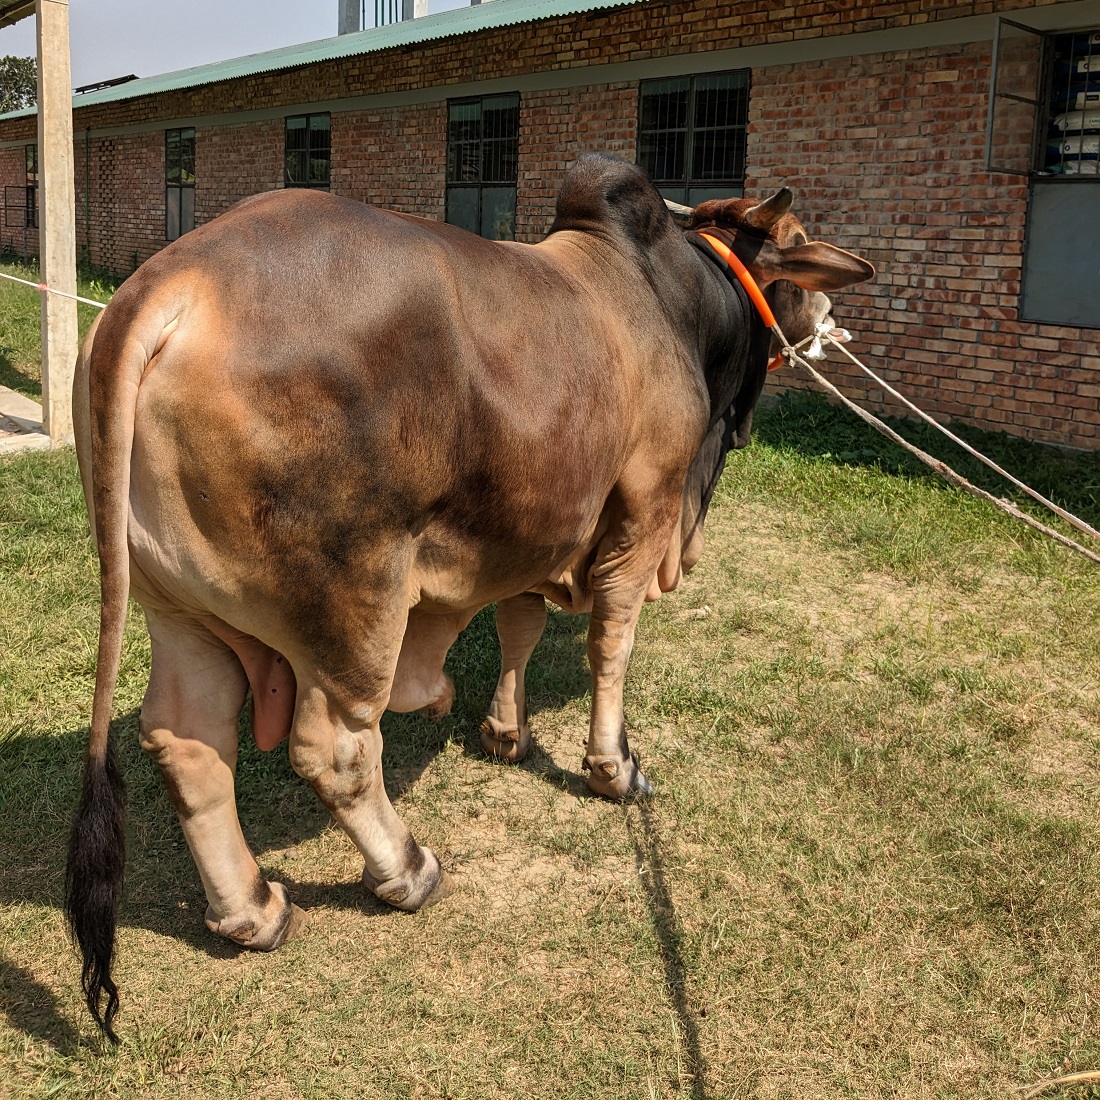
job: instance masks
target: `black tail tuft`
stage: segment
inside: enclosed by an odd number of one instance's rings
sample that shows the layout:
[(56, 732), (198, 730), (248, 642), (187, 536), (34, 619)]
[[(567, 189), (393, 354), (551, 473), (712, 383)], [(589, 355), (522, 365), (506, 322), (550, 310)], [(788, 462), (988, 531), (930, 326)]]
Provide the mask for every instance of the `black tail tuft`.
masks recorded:
[[(116, 916), (122, 889), (125, 854), (125, 786), (109, 742), (101, 759), (90, 756), (86, 763), (82, 793), (70, 838), (67, 863), (65, 908), (72, 932), (83, 956), (82, 981), (88, 1007), (99, 1026), (113, 1043), (119, 1041), (111, 1025), (119, 1005), (118, 990), (110, 975), (114, 951)], [(101, 1013), (100, 1003), (102, 993), (107, 997), (105, 1010)]]

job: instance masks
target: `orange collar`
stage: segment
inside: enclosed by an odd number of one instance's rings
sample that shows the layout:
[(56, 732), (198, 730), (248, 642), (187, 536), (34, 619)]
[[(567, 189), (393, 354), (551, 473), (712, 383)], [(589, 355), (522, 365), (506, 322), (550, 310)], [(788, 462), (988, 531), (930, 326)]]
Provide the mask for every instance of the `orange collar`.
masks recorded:
[[(699, 236), (704, 239), (730, 268), (740, 281), (767, 327), (774, 330), (776, 326), (775, 317), (760, 288), (751, 273), (727, 245), (717, 238), (705, 232), (699, 232)], [(773, 358), (768, 364), (768, 371), (773, 371), (783, 364), (783, 358), (781, 354)]]

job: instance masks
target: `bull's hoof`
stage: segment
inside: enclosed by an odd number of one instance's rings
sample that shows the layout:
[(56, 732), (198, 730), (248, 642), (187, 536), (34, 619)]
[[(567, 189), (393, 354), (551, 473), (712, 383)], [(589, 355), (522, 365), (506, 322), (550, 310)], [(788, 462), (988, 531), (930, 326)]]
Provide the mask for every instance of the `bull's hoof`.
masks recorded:
[(453, 882), (441, 866), (435, 854), (426, 848), (420, 847), (424, 860), (419, 872), (380, 882), (364, 867), (362, 881), (379, 899), (402, 911), (413, 912), (429, 907), (441, 901), (454, 891)]
[(264, 912), (219, 918), (209, 905), (204, 918), (208, 928), (216, 934), (248, 949), (262, 951), (272, 951), (303, 931), (308, 925), (308, 914), (291, 901), (282, 883), (268, 883), (271, 895)]
[(525, 723), (518, 729), (508, 729), (490, 715), (480, 728), (480, 743), (484, 752), (495, 759), (511, 764), (521, 763), (529, 753), (532, 743), (532, 736), (529, 728)]
[(636, 757), (632, 756), (624, 761), (614, 757), (585, 757), (582, 767), (587, 772), (586, 779), (587, 786), (593, 793), (615, 801), (641, 800), (653, 796), (655, 789), (639, 768)]

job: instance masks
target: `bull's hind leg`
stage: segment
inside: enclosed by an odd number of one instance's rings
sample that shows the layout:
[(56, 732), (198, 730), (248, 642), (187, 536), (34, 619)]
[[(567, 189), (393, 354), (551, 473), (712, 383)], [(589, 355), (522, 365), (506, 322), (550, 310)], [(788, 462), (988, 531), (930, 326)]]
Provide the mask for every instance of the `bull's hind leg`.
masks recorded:
[(303, 926), (305, 913), (290, 902), (283, 884), (265, 882), (242, 834), (235, 805), (234, 780), (237, 757), (238, 718), (248, 685), (242, 666), (233, 652), (200, 624), (149, 611), (147, 617), (152, 646), (152, 670), (141, 714), (141, 744), (159, 766), (202, 880), (208, 903), (206, 922), (213, 931), (246, 947), (264, 951), (276, 948)]
[(468, 624), (475, 612), (467, 611), (445, 614), (422, 613), (414, 608), (409, 615), (387, 706), (389, 710), (402, 713), (421, 711), (429, 718), (441, 718), (450, 712), (454, 698), (454, 684), (443, 669), (447, 653), (459, 634)]
[[(360, 606), (326, 622), (324, 635), (313, 639), (317, 662), (312, 670), (294, 668), (298, 678), (297, 706), (290, 738), (291, 765), (307, 780), (364, 857), (363, 881), (382, 901), (411, 912), (442, 899), (451, 888), (435, 854), (419, 845), (394, 810), (385, 791), (381, 765), (382, 740), (379, 721), (388, 706), (407, 621), (406, 612), (393, 606), (401, 597), (397, 590), (390, 605)], [(415, 698), (410, 686), (408, 702), (422, 706), (431, 700)], [(433, 664), (439, 671), (446, 646)]]
[(496, 609), (496, 623), (501, 652), (501, 671), (488, 715), (481, 729), (480, 740), (483, 750), (488, 754), (509, 763), (517, 763), (527, 756), (532, 742), (527, 713), (524, 676), (527, 664), (545, 628), (546, 608), (543, 596), (531, 592), (498, 602)]

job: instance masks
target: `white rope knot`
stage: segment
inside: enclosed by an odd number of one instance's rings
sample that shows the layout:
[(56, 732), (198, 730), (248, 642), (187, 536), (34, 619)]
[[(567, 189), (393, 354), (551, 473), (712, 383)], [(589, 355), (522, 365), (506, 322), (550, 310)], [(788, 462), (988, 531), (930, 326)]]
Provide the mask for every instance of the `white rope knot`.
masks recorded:
[(822, 322), (816, 325), (813, 337), (809, 347), (805, 354), (806, 358), (812, 360), (827, 360), (827, 355), (822, 342), (823, 337), (837, 343), (846, 343), (852, 340), (851, 334), (845, 329), (837, 328), (830, 324)]

